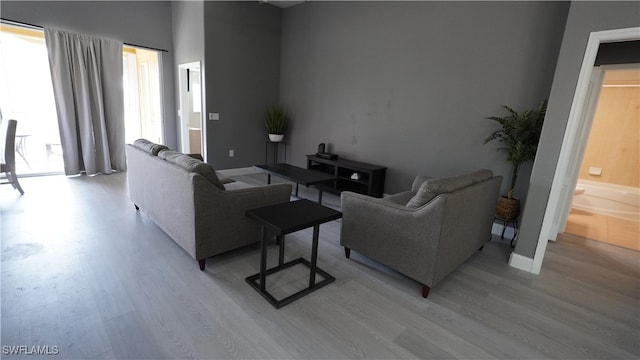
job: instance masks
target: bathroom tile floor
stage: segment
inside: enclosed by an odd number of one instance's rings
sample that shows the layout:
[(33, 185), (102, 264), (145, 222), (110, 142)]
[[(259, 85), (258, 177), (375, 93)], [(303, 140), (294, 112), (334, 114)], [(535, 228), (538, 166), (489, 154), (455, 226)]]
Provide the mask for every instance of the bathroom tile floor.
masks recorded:
[(640, 251), (640, 222), (596, 213), (573, 208), (570, 212), (565, 230), (565, 233), (603, 242), (637, 251)]

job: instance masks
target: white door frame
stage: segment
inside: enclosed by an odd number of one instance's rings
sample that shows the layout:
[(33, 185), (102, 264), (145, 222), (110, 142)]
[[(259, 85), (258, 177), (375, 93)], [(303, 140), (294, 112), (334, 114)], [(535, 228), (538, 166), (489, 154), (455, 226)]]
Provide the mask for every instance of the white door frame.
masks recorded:
[(565, 206), (569, 190), (573, 195), (573, 189), (566, 184), (575, 184), (577, 174), (572, 174), (568, 171), (573, 163), (582, 158), (583, 153), (577, 150), (583, 149), (588, 138), (588, 131), (584, 131), (586, 126), (584, 112), (589, 93), (589, 87), (598, 50), (601, 43), (610, 42), (640, 40), (640, 27), (594, 32), (590, 34), (578, 79), (561, 149), (552, 185), (532, 265), (531, 272), (536, 274), (540, 273), (549, 238), (556, 238), (558, 231), (558, 226), (554, 224), (554, 219)]
[(584, 157), (584, 153), (587, 145), (594, 117), (602, 87), (604, 75), (603, 66), (593, 67), (586, 94), (584, 106), (580, 114), (580, 123), (578, 132), (575, 135), (576, 141), (572, 152), (575, 157), (571, 159), (565, 171), (564, 178), (562, 185), (561, 197), (558, 201), (559, 204), (555, 214), (552, 218), (552, 227), (548, 239), (554, 241), (557, 239), (557, 234), (563, 231), (566, 225), (574, 194), (574, 190), (577, 184), (580, 170)]
[[(187, 117), (189, 106), (189, 98), (183, 95), (187, 90), (187, 82), (188, 82), (186, 70), (193, 70), (197, 69), (200, 75), (200, 85), (203, 90), (203, 78), (201, 62), (199, 61), (195, 61), (178, 65), (179, 95), (179, 108), (178, 112), (181, 144), (180, 148), (183, 153), (190, 153), (190, 144), (188, 122), (188, 115)], [(204, 95), (201, 89), (201, 110), (200, 114), (201, 142), (201, 146), (204, 152), (204, 126), (203, 122), (204, 106)]]

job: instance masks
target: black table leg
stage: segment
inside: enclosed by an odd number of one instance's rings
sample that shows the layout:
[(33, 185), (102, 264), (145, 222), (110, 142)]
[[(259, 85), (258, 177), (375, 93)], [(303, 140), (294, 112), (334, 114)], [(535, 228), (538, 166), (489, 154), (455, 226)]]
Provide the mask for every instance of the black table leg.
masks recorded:
[(322, 189), (319, 188), (318, 203), (318, 204), (322, 204), (322, 197), (323, 193)]
[(271, 174), (267, 174), (267, 184), (271, 184)]
[(278, 236), (279, 250), (279, 266), (282, 266), (284, 263), (284, 257), (285, 239), (285, 235), (280, 235), (282, 236)]
[(309, 288), (313, 287), (315, 284), (317, 257), (318, 247), (319, 225), (314, 225), (313, 235), (312, 252), (310, 269), (310, 273)]
[(261, 249), (260, 272), (260, 290), (265, 292), (266, 284), (266, 278), (267, 256), (267, 232), (264, 226), (262, 226), (261, 234), (262, 236)]

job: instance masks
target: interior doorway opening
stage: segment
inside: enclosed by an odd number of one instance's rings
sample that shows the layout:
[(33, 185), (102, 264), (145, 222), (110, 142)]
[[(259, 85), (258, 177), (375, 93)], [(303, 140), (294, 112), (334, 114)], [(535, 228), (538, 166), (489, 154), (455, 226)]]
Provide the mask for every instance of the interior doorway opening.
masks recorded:
[(566, 217), (564, 232), (570, 234), (634, 250), (640, 252), (640, 64), (603, 67), (603, 78), (591, 123), (591, 128), (583, 155), (570, 210)]
[(201, 68), (201, 62), (197, 61), (179, 65), (179, 107), (181, 146), (181, 152), (189, 154), (200, 154), (206, 159), (204, 152), (203, 131), (202, 116), (203, 112), (203, 92)]
[(592, 32), (589, 36), (576, 87), (555, 172), (537, 244), (533, 261), (522, 261), (512, 255), (509, 263), (513, 266), (539, 275), (549, 240), (555, 240), (561, 229), (562, 221), (559, 221), (568, 211), (574, 192), (577, 176), (576, 164), (580, 165), (582, 156), (580, 149), (586, 142), (585, 136), (589, 128), (584, 114), (587, 109), (589, 94), (592, 87), (590, 81), (599, 47), (601, 43), (631, 41), (639, 40), (640, 28), (630, 28)]

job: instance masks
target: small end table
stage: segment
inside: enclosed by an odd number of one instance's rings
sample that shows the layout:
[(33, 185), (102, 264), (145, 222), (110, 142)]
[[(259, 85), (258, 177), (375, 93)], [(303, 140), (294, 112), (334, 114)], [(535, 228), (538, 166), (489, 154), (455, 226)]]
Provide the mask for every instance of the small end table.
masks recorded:
[[(334, 277), (317, 267), (317, 257), (319, 228), (320, 224), (341, 218), (343, 213), (302, 198), (302, 200), (273, 205), (246, 211), (247, 216), (259, 222), (262, 226), (260, 272), (246, 278), (248, 283), (277, 309), (296, 300), (334, 281)], [(286, 269), (297, 264), (306, 265), (310, 270), (309, 283), (308, 287), (301, 290), (280, 300), (276, 299), (266, 288), (266, 276)], [(302, 257), (285, 263), (284, 258), (285, 235), (294, 232), (307, 228), (313, 226), (313, 234), (312, 253), (310, 262)], [(279, 262), (277, 266), (267, 269), (267, 244), (269, 235), (277, 235), (279, 246)], [(324, 279), (316, 283), (316, 274), (320, 274)]]
[(501, 239), (504, 239), (504, 234), (508, 224), (511, 224), (513, 229), (514, 229), (514, 233), (510, 242), (511, 249), (515, 247), (515, 245), (518, 233), (518, 218), (514, 219), (506, 219), (498, 216), (494, 216), (496, 220), (502, 221), (503, 225), (503, 227), (501, 235)]

